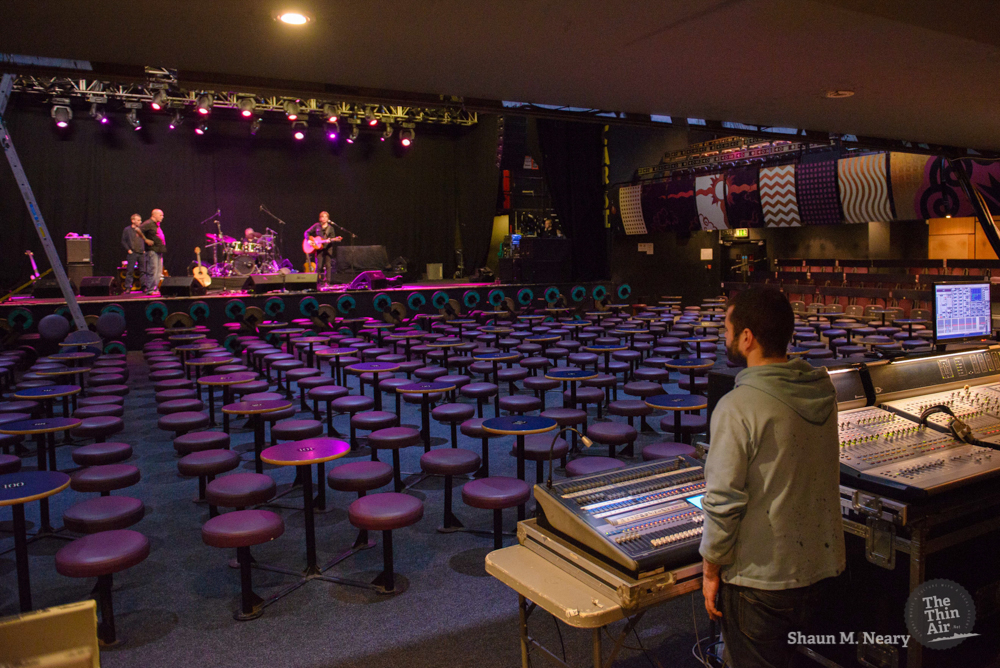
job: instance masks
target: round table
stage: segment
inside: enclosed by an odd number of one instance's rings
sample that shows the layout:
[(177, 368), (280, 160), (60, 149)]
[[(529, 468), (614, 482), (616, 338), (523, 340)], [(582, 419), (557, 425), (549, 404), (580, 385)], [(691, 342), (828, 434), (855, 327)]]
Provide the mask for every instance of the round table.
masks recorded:
[(603, 353), (605, 361), (605, 369), (610, 368), (610, 357), (612, 352), (628, 350), (628, 346), (617, 344), (595, 344), (591, 345), (581, 347), (585, 351), (595, 353)]
[(61, 376), (71, 376), (72, 384), (83, 387), (84, 381), (84, 375), (93, 370), (91, 367), (72, 366), (67, 368), (61, 369), (44, 370), (33, 372), (40, 376), (50, 377), (55, 379)]
[(421, 395), (421, 435), (424, 441), (425, 452), (430, 451), (430, 427), (429, 394), (442, 393), (453, 391), (457, 388), (454, 384), (446, 382), (429, 382), (417, 382), (402, 386), (394, 390), (399, 394), (417, 394)]
[(391, 329), (395, 328), (395, 324), (383, 322), (373, 321), (365, 324), (365, 329), (371, 329), (375, 330), (378, 344), (381, 348), (385, 330)]
[(0, 475), (0, 506), (12, 506), (16, 565), (20, 611), (27, 612), (32, 609), (24, 504), (36, 500), (42, 500), (47, 509), (47, 498), (64, 490), (70, 483), (70, 477), (64, 473), (53, 471), (22, 471), (14, 473)]
[(514, 331), (511, 327), (491, 326), (488, 326), (480, 328), (480, 332), (486, 334), (498, 335), (510, 333)]
[(902, 318), (900, 319), (894, 319), (893, 323), (897, 325), (903, 325), (907, 327), (907, 331), (909, 338), (913, 338), (913, 325), (926, 325), (927, 323), (926, 319), (912, 318)]
[(692, 336), (678, 339), (683, 343), (688, 344), (694, 344), (695, 348), (696, 356), (700, 358), (701, 352), (701, 344), (714, 342), (718, 340), (718, 337), (702, 336)]
[(574, 320), (567, 322), (561, 322), (560, 327), (569, 329), (571, 337), (575, 340), (579, 340), (579, 333), (581, 328), (592, 325), (588, 322), (583, 320)]
[(39, 401), (42, 405), (45, 417), (53, 417), (53, 404), (55, 399), (59, 398), (63, 399), (63, 417), (70, 417), (69, 397), (75, 397), (82, 389), (77, 385), (53, 385), (46, 386), (16, 390), (12, 395), (14, 399), (20, 400)]
[(497, 352), (493, 353), (480, 353), (472, 358), (477, 361), (487, 361), (492, 362), (494, 383), (498, 386), (498, 391), (494, 398), (495, 415), (499, 416), (500, 412), (499, 405), (499, 393), (498, 366), (500, 362), (506, 362), (511, 363), (520, 359), (521, 355), (515, 352)]
[(427, 344), (429, 347), (442, 349), (443, 353), (443, 362), (442, 366), (446, 369), (448, 368), (448, 356), (450, 349), (464, 344), (459, 337), (448, 337), (435, 340)]
[(599, 326), (601, 325), (601, 320), (611, 314), (610, 312), (606, 311), (587, 311), (584, 315), (588, 317), (596, 318), (596, 325)]
[[(185, 361), (185, 367), (186, 377), (190, 380), (190, 369), (194, 367), (196, 380), (200, 378), (202, 373), (203, 368), (210, 368), (215, 366), (219, 366), (236, 362), (235, 358), (229, 357), (230, 358), (199, 357), (191, 359)], [(198, 395), (200, 400), (200, 386), (198, 386)]]
[(674, 412), (674, 440), (682, 443), (681, 424), (681, 414), (686, 411), (700, 410), (707, 408), (707, 400), (702, 396), (690, 394), (686, 395), (677, 395), (663, 394), (644, 399), (645, 403), (652, 408)]
[(325, 343), (329, 340), (328, 337), (322, 336), (307, 336), (296, 338), (296, 344), (306, 344), (306, 365), (312, 368), (314, 359), (314, 345), (318, 343)]
[(291, 338), (294, 335), (304, 333), (305, 329), (296, 327), (285, 327), (281, 328), (277, 328), (270, 331), (269, 334), (281, 336), (285, 336), (285, 352), (290, 354), (292, 353)]
[(693, 391), (695, 387), (695, 375), (696, 371), (710, 368), (714, 366), (714, 361), (710, 359), (698, 358), (685, 358), (681, 359), (672, 359), (664, 363), (664, 366), (682, 372), (688, 372)]
[(542, 315), (538, 314), (522, 314), (517, 316), (518, 320), (522, 320), (531, 323), (538, 323), (544, 320), (547, 316)]
[(206, 341), (198, 343), (194, 343), (177, 346), (173, 349), (175, 352), (179, 352), (182, 363), (186, 363), (186, 362), (192, 353), (196, 353), (201, 350), (206, 350), (216, 347), (213, 343)]
[(175, 333), (168, 336), (168, 341), (175, 344), (183, 344), (205, 339), (206, 335), (203, 333), (190, 332), (188, 333)]
[(461, 338), (463, 334), (463, 327), (466, 325), (475, 325), (476, 321), (472, 319), (462, 318), (454, 319), (447, 321), (447, 324), (451, 326), (456, 326), (458, 329), (458, 337)]
[[(545, 433), (557, 429), (558, 424), (554, 419), (537, 416), (525, 416), (508, 416), (492, 418), (483, 421), (482, 428), (488, 433), (500, 435), (515, 435), (516, 441), (517, 476), (522, 482), (525, 478), (525, 465), (524, 452), (526, 435)], [(522, 503), (518, 508), (518, 519), (523, 520), (525, 507)]]
[(264, 443), (264, 426), (262, 415), (273, 412), (290, 408), (292, 403), (283, 399), (256, 401), (243, 401), (225, 405), (221, 408), (224, 414), (247, 416), (253, 425), (254, 435), (255, 469), (257, 473), (263, 473), (263, 467), (261, 459), (261, 453)]
[(809, 352), (810, 348), (801, 347), (797, 346), (792, 346), (787, 349), (786, 354), (791, 357), (796, 357), (801, 356), (808, 352)]
[(77, 366), (78, 363), (84, 360), (96, 357), (96, 353), (85, 351), (79, 351), (75, 352), (66, 352), (54, 354), (49, 356), (49, 359), (53, 359), (59, 361), (65, 361), (70, 362), (71, 366)]
[(392, 341), (402, 341), (405, 346), (405, 354), (407, 362), (411, 360), (411, 349), (412, 341), (424, 337), (426, 333), (420, 332), (408, 332), (404, 333), (391, 334), (387, 338)]
[(545, 334), (541, 335), (535, 335), (525, 338), (526, 343), (536, 344), (542, 347), (543, 352), (548, 348), (550, 344), (555, 343), (561, 340), (561, 336), (557, 335), (548, 335)]
[(337, 347), (314, 352), (317, 360), (328, 359), (334, 380), (337, 385), (343, 385), (343, 379), (342, 368), (340, 362), (340, 357), (350, 356), (358, 352), (357, 349), (346, 347)]
[(329, 438), (314, 438), (292, 442), (288, 442), (269, 447), (261, 452), (260, 458), (266, 463), (281, 466), (295, 466), (303, 485), (303, 495), (307, 561), (305, 575), (319, 575), (321, 571), (317, 565), (315, 537), (313, 487), (311, 465), (317, 465), (317, 494), (315, 505), (321, 510), (325, 509), (325, 462), (342, 457), (351, 449), (349, 443), (341, 440)]
[(379, 374), (393, 373), (399, 370), (398, 364), (387, 362), (369, 362), (357, 364), (347, 367), (347, 371), (359, 374), (359, 385), (363, 396), (363, 384), (360, 380), (360, 374), (365, 373), (372, 373), (374, 376), (373, 386), (374, 402), (374, 410), (378, 411), (382, 411), (382, 393), (379, 386)]
[(577, 383), (580, 382), (597, 378), (598, 374), (594, 372), (587, 371), (583, 369), (565, 368), (560, 369), (554, 369), (545, 373), (545, 378), (561, 381), (570, 384), (572, 408), (576, 409), (577, 405), (576, 399), (577, 393)]
[[(219, 386), (223, 387), (223, 405), (231, 403), (231, 386), (246, 383), (255, 380), (257, 374), (249, 371), (224, 374), (208, 375), (198, 379), (198, 384), (206, 386), (208, 392), (210, 424), (215, 425), (214, 387)], [(223, 413), (223, 428), (228, 434), (229, 424), (229, 416)]]
[[(0, 433), (28, 436), (35, 436), (38, 471), (56, 471), (56, 457), (54, 443), (54, 434), (63, 431), (67, 431), (78, 427), (81, 423), (80, 419), (63, 417), (61, 418), (40, 418), (11, 422), (0, 425)], [(49, 519), (49, 508), (47, 500), (43, 499), (41, 503), (41, 524), (39, 533), (49, 533), (53, 532)], [(47, 459), (45, 454), (47, 444), (49, 450)]]

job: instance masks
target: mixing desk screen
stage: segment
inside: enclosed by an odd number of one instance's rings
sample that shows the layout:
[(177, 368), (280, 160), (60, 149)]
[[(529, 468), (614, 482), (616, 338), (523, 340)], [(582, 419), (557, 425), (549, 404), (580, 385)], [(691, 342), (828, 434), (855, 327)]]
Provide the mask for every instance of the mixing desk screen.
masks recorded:
[[(974, 482), (1000, 472), (1000, 454), (988, 448), (963, 443), (948, 433), (919, 425), (916, 421), (879, 408), (863, 408), (839, 412), (840, 458), (842, 474), (865, 482), (870, 487), (911, 497), (922, 497)], [(922, 396), (908, 401), (923, 401)]]

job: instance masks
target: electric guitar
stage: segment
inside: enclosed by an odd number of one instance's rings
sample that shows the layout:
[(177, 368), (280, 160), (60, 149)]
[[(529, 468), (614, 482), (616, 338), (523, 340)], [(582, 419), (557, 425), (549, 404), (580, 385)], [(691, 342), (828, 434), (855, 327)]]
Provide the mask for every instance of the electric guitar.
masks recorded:
[(306, 237), (303, 241), (302, 246), (303, 252), (308, 255), (327, 246), (329, 243), (342, 241), (342, 236), (339, 236), (331, 238), (326, 238), (319, 236), (312, 237)]
[(33, 272), (32, 277), (31, 275), (32, 280), (37, 280), (40, 276), (40, 274), (33, 256), (33, 252), (29, 250), (25, 251), (25, 253), (29, 258), (32, 268)]
[(201, 248), (196, 246), (194, 250), (197, 258), (197, 266), (193, 268), (192, 273), (193, 277), (204, 287), (207, 287), (211, 285), (211, 279), (208, 272), (208, 269), (202, 265), (200, 255)]

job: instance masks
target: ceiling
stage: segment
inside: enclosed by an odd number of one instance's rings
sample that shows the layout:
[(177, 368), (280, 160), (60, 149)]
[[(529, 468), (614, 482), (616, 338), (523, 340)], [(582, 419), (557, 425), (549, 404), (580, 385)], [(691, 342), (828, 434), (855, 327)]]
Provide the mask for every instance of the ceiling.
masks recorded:
[[(591, 0), (176, 0), (103, 0), (96, 3), (62, 0), (5, 3), (0, 32), (2, 53), (88, 60), (100, 63), (162, 67), (220, 75), (225, 80), (243, 76), (498, 100), (510, 100), (782, 126), (1000, 151), (1000, 124), (994, 87), (1000, 80), (1000, 8), (994, 0), (931, 1), (923, 0), (662, 0), (629, 3)], [(315, 20), (303, 27), (289, 27), (272, 20), (278, 10), (292, 7), (310, 12)], [(855, 90), (849, 99), (826, 99), (826, 90)]]

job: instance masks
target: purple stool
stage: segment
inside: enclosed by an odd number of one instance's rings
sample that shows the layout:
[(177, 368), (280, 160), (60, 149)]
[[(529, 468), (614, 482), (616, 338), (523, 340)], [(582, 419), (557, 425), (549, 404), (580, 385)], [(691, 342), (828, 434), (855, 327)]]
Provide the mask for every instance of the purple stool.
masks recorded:
[(444, 514), (443, 525), (437, 530), (445, 534), (463, 528), (462, 524), (454, 515), (452, 511), (452, 486), (453, 476), (473, 473), (480, 468), (481, 460), (477, 454), (468, 450), (454, 448), (433, 450), (424, 453), (420, 460), (421, 469), (427, 474), (444, 476), (445, 480), (444, 501)]
[[(640, 428), (644, 431), (649, 431), (650, 429), (646, 423), (645, 417), (653, 412), (653, 409), (642, 400), (621, 400), (612, 402), (607, 406), (609, 415), (626, 416), (629, 426), (634, 427), (634, 417), (640, 417)], [(663, 394), (662, 388), (658, 394)]]
[[(237, 468), (240, 462), (239, 454), (228, 449), (211, 449), (196, 451), (186, 455), (179, 460), (177, 465), (180, 475), (198, 478), (198, 494), (195, 503), (205, 501), (207, 484), (214, 480), (217, 475)], [(215, 516), (214, 507), (210, 507), (210, 515)]]
[(66, 510), (63, 515), (64, 528), (77, 533), (90, 534), (106, 531), (125, 529), (135, 524), (144, 517), (144, 505), (139, 499), (123, 496), (101, 496), (80, 502)]
[[(541, 434), (525, 436), (524, 457), (525, 461), (536, 461), (536, 484), (541, 484), (544, 479), (544, 464), (549, 461), (551, 448), (551, 459), (561, 459), (567, 456), (569, 449), (568, 443), (561, 437), (556, 439), (553, 447), (553, 434)], [(510, 452), (512, 457), (517, 457), (517, 450), (515, 445)]]
[(78, 407), (104, 405), (123, 405), (124, 401), (124, 397), (113, 395), (105, 395), (107, 396), (85, 397), (78, 399)]
[(71, 477), (71, 488), (75, 491), (84, 493), (93, 492), (98, 492), (103, 496), (107, 496), (114, 490), (126, 488), (136, 484), (140, 481), (141, 475), (139, 469), (131, 464), (119, 464), (93, 466), (76, 471)]
[(165, 431), (171, 431), (175, 433), (175, 437), (183, 435), (191, 431), (202, 429), (209, 426), (209, 417), (207, 413), (199, 412), (180, 412), (162, 416), (158, 420), (158, 428)]
[[(354, 414), (350, 419), (350, 439), (351, 443), (355, 443), (357, 430), (361, 430), (371, 432), (398, 426), (399, 422), (399, 418), (395, 413), (386, 411), (376, 411), (366, 411)], [(373, 461), (377, 461), (376, 453), (372, 449), (371, 456)]]
[(559, 389), (560, 381), (553, 379), (546, 378), (543, 376), (529, 376), (523, 380), (523, 388), (533, 391), (535, 395), (541, 402), (541, 411), (546, 411), (546, 391)]
[(500, 397), (499, 405), (500, 409), (507, 411), (512, 414), (522, 415), (531, 411), (540, 410), (542, 406), (541, 400), (533, 396), (519, 395)]
[(203, 431), (185, 433), (174, 439), (173, 445), (177, 453), (182, 456), (201, 451), (222, 449), (227, 451), (230, 447), (230, 436), (223, 432)]
[[(157, 404), (180, 399), (197, 399), (197, 391), (192, 388), (178, 388), (165, 390), (158, 392), (153, 396)], [(102, 399), (105, 397), (97, 397)]]
[(72, 453), (73, 462), (81, 466), (97, 466), (122, 462), (130, 458), (133, 453), (132, 447), (126, 443), (102, 442), (76, 448)]
[(14, 455), (4, 454), (0, 454), (0, 475), (4, 474), (20, 472), (22, 462), (20, 458)]
[(271, 511), (261, 510), (243, 510), (231, 512), (211, 518), (202, 528), (202, 537), (205, 544), (214, 547), (226, 549), (236, 548), (241, 575), (241, 609), (233, 615), (238, 622), (255, 619), (263, 614), (263, 610), (270, 601), (264, 601), (252, 591), (250, 546), (270, 542), (284, 533), (284, 526), (282, 518)]
[(627, 445), (626, 451), (631, 455), (634, 441), (638, 437), (635, 429), (628, 425), (615, 422), (595, 422), (589, 426), (587, 435), (596, 443), (607, 445), (609, 450), (609, 457), (614, 458), (616, 446)]
[[(393, 480), (393, 470), (391, 466), (385, 463), (377, 461), (360, 461), (339, 465), (328, 473), (327, 480), (329, 487), (337, 491), (356, 492), (359, 498), (364, 497), (367, 492), (380, 488)], [(337, 563), (359, 549), (365, 549), (374, 547), (374, 541), (370, 541), (367, 530), (361, 529), (351, 549), (333, 561), (330, 565)]]
[(667, 441), (652, 444), (643, 448), (641, 454), (643, 461), (672, 458), (683, 455), (694, 457), (696, 452), (694, 447), (685, 443)]
[(150, 552), (149, 541), (142, 534), (126, 529), (95, 533), (75, 540), (58, 551), (55, 557), (56, 572), (67, 577), (83, 578), (98, 577), (96, 591), (102, 619), (98, 627), (98, 638), (104, 646), (116, 645), (116, 635), (112, 599), (113, 573), (122, 571), (140, 563), (147, 558)]
[[(374, 399), (366, 396), (348, 395), (333, 400), (330, 404), (330, 409), (339, 414), (348, 413), (353, 417), (357, 413), (364, 411), (368, 411), (374, 409)], [(352, 450), (357, 449), (357, 444), (352, 430), (350, 442)]]
[(482, 442), (482, 457), (481, 455), (482, 467), (473, 475), (477, 478), (486, 477), (489, 475), (489, 448), (488, 439), (493, 435), (482, 429), (482, 424), (486, 418), (472, 418), (463, 422), (460, 426), (460, 430), (463, 435), (475, 438), (480, 438)]
[(307, 419), (291, 419), (281, 421), (273, 424), (270, 431), (271, 439), (271, 446), (276, 445), (278, 441), (295, 441), (319, 437), (323, 435), (323, 424), (317, 420)]
[(252, 472), (240, 472), (217, 478), (208, 483), (205, 490), (205, 499), (209, 505), (210, 517), (218, 514), (218, 506), (240, 510), (267, 502), (275, 496), (276, 485), (273, 479), (266, 475)]
[(327, 436), (332, 436), (337, 433), (333, 426), (333, 411), (331, 407), (332, 402), (336, 400), (349, 395), (349, 391), (347, 388), (333, 384), (327, 384), (307, 390), (306, 394), (307, 398), (313, 402), (313, 409), (314, 419), (320, 420), (319, 405), (322, 402), (326, 404)]
[(206, 405), (200, 400), (196, 398), (192, 399), (174, 399), (160, 403), (157, 407), (157, 413), (161, 415), (167, 415), (180, 412), (196, 412), (203, 411)]
[(79, 438), (92, 438), (98, 443), (104, 442), (107, 437), (121, 432), (124, 428), (124, 423), (120, 417), (108, 416), (100, 417), (89, 417), (82, 420), (80, 425), (71, 431), (72, 435)]
[(487, 477), (466, 483), (462, 489), (463, 502), (470, 507), (489, 510), (493, 510), (493, 522), (494, 550), (503, 548), (502, 510), (523, 505), (528, 501), (531, 491), (529, 485), (524, 481), (511, 477)]
[(81, 419), (96, 417), (122, 417), (124, 413), (124, 407), (120, 405), (110, 404), (100, 405), (82, 406), (73, 412), (73, 417)]
[[(498, 386), (492, 383), (481, 382), (477, 383), (471, 383), (460, 388), (459, 392), (465, 397), (477, 400), (477, 417), (483, 418), (483, 405), (489, 398), (498, 396), (499, 390)], [(499, 417), (499, 408), (495, 405), (495, 417)], [(492, 371), (492, 365), (490, 365), (490, 371)]]
[(587, 456), (571, 460), (565, 467), (566, 473), (568, 477), (577, 477), (602, 473), (625, 468), (626, 464), (617, 459), (606, 457), (597, 457)]
[(352, 525), (361, 530), (370, 531), (379, 530), (383, 531), (383, 557), (384, 567), (382, 573), (371, 582), (378, 592), (386, 594), (395, 593), (395, 583), (393, 557), (392, 531), (415, 524), (423, 517), (424, 508), (422, 502), (411, 496), (399, 493), (387, 492), (361, 497), (350, 504), (348, 511), (349, 519)]
[(456, 403), (450, 403), (435, 407), (431, 412), (431, 417), (438, 422), (449, 424), (451, 436), (451, 448), (458, 448), (457, 437), (457, 433), (458, 425), (472, 418), (475, 413), (475, 409), (471, 405)]
[(394, 488), (397, 493), (403, 489), (399, 449), (422, 444), (423, 439), (419, 430), (408, 427), (393, 427), (372, 432), (368, 438), (368, 443), (373, 452), (373, 456), (377, 457), (377, 449), (391, 449), (393, 453), (393, 471), (395, 484)]

